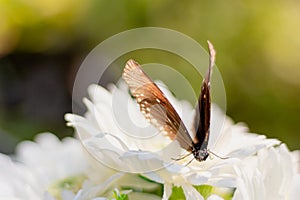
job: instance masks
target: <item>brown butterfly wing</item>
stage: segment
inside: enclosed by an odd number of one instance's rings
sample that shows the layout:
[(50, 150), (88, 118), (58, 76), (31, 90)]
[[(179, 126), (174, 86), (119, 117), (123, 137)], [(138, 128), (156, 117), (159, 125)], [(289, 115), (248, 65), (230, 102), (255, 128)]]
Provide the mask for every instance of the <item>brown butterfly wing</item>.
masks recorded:
[(132, 94), (136, 99), (141, 111), (149, 122), (172, 139), (176, 139), (179, 143), (181, 147), (191, 152), (192, 140), (186, 128), (178, 114), (163, 93), (153, 81), (146, 74), (142, 69), (138, 63), (131, 59), (127, 62), (122, 75), (123, 78), (128, 85)]
[(202, 150), (203, 149), (207, 149), (208, 142), (209, 138), (210, 128), (210, 118), (211, 108), (210, 87), (210, 82), (211, 72), (212, 68), (215, 63), (215, 51), (211, 43), (208, 41), (209, 52), (210, 56), (208, 73), (207, 74), (202, 84), (200, 96), (196, 107), (196, 114), (194, 120), (194, 125), (195, 133), (194, 143), (196, 144), (200, 144)]

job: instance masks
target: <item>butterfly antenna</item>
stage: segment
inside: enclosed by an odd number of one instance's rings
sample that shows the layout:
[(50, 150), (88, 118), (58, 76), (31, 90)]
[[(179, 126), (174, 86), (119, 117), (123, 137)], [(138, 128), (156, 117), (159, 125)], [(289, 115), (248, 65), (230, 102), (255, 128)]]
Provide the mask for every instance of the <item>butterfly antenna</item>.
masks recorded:
[(230, 157), (222, 157), (216, 154), (209, 150), (208, 151), (208, 152), (221, 159), (228, 159)]
[(216, 51), (215, 51), (214, 47), (211, 42), (207, 40), (209, 52), (209, 69), (205, 79), (206, 82), (209, 86), (211, 74), (212, 69), (215, 64)]

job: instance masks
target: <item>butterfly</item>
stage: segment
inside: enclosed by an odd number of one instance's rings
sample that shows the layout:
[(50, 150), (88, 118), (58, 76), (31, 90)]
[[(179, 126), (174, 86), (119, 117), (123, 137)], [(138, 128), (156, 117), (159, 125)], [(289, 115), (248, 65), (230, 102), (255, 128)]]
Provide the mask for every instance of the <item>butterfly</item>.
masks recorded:
[(213, 46), (208, 40), (209, 58), (209, 66), (208, 71), (202, 83), (200, 96), (199, 97), (196, 108), (196, 113), (194, 118), (193, 133), (196, 136), (192, 139), (186, 127), (177, 112), (163, 93), (150, 77), (146, 74), (138, 63), (131, 59), (127, 62), (123, 72), (122, 77), (129, 87), (131, 93), (139, 105), (141, 111), (150, 123), (168, 136), (173, 140), (177, 140), (180, 146), (194, 156), (194, 158), (200, 162), (206, 160), (209, 155), (210, 151), (207, 149), (210, 131), (210, 116), (211, 108), (210, 83), (212, 68), (215, 63), (215, 51)]

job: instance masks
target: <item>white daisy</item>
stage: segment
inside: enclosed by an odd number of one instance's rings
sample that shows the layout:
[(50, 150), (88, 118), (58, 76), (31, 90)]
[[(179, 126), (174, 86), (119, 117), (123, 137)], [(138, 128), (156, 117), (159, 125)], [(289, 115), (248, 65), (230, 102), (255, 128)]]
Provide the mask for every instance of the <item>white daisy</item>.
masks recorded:
[[(157, 183), (150, 182), (139, 176), (134, 174), (128, 174), (117, 172), (106, 167), (97, 162), (86, 153), (79, 141), (73, 138), (66, 138), (61, 141), (55, 136), (49, 133), (37, 135), (36, 142), (25, 141), (20, 143), (17, 148), (17, 154), (11, 158), (0, 153), (0, 163), (1, 167), (0, 176), (0, 200), (19, 200), (23, 199), (38, 200), (42, 199), (49, 200), (91, 200), (118, 199), (118, 196), (127, 195), (131, 199), (157, 200), (162, 198), (155, 194), (156, 191), (161, 191), (162, 186)], [(130, 190), (122, 190), (123, 187), (130, 188)]]
[(264, 200), (271, 199), (275, 200), (278, 199), (298, 199), (300, 194), (299, 190), (300, 182), (300, 178), (299, 174), (293, 168), (292, 156), (285, 145), (283, 144), (278, 147), (274, 148), (275, 147), (267, 148), (263, 149), (258, 152), (257, 156), (253, 156), (248, 158), (242, 163), (235, 168), (238, 176), (237, 181), (237, 188), (233, 198), (237, 200), (241, 199), (245, 200), (258, 199)]
[[(60, 191), (56, 190), (52, 185), (62, 180), (68, 178), (68, 181), (72, 180), (73, 183), (77, 183), (80, 187), (84, 178), (84, 173), (88, 166), (86, 157), (80, 143), (75, 138), (66, 138), (61, 142), (55, 135), (48, 133), (37, 135), (36, 142), (25, 141), (20, 143), (17, 147), (15, 157), (14, 155), (12, 160), (10, 157), (0, 154), (1, 171), (0, 172), (0, 183), (2, 191), (0, 191), (0, 197), (4, 197), (10, 195), (10, 199), (40, 199), (49, 197), (52, 191), (52, 195), (61, 196)], [(71, 190), (72, 185), (68, 188)]]
[(42, 198), (37, 190), (38, 184), (33, 175), (27, 167), (19, 163), (16, 163), (9, 157), (0, 153), (0, 164), (1, 168), (0, 175), (0, 200), (16, 200), (27, 199), (38, 200)]
[[(280, 141), (273, 139), (268, 139), (264, 136), (249, 133), (246, 127), (241, 124), (234, 125), (231, 120), (224, 115), (217, 106), (213, 106), (212, 110), (211, 129), (211, 134), (208, 148), (214, 153), (223, 157), (229, 157), (229, 159), (222, 159), (214, 157), (203, 162), (194, 161), (187, 166), (184, 165), (193, 157), (190, 156), (175, 163), (172, 159), (185, 152), (179, 146), (177, 142), (173, 142), (167, 137), (160, 133), (146, 121), (140, 112), (138, 107), (134, 100), (130, 97), (127, 87), (121, 83), (118, 87), (112, 86), (110, 91), (97, 85), (91, 85), (88, 89), (91, 100), (83, 99), (88, 110), (84, 117), (68, 113), (65, 117), (69, 126), (74, 126), (87, 150), (100, 162), (116, 170), (135, 173), (141, 173), (147, 177), (159, 183), (164, 184), (164, 199), (168, 199), (171, 194), (174, 185), (182, 188), (187, 199), (203, 198), (193, 186), (198, 185), (209, 184), (221, 187), (235, 187), (235, 172), (233, 169), (233, 164), (254, 154), (260, 149), (278, 144)], [(188, 129), (191, 129), (193, 116), (194, 112), (191, 105), (185, 101), (177, 101), (164, 86), (162, 89), (164, 93), (178, 112)], [(223, 126), (219, 125), (223, 122)]]

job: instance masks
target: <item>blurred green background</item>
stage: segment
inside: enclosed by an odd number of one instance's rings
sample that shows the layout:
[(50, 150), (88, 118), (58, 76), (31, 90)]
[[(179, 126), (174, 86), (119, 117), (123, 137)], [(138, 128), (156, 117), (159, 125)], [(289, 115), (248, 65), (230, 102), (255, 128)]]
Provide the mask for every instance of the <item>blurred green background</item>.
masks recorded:
[[(275, 137), (287, 143), (290, 149), (300, 149), (300, 103), (300, 1), (294, 0), (273, 0), (255, 1), (251, 0), (235, 1), (220, 1), (214, 0), (208, 1), (188, 0), (184, 1), (130, 0), (117, 1), (113, 0), (30, 0), (0, 0), (0, 152), (11, 153), (18, 141), (25, 139), (31, 139), (39, 132), (50, 131), (62, 137), (73, 134), (73, 130), (66, 127), (63, 117), (64, 113), (71, 112), (71, 98), (72, 82), (77, 69), (86, 55), (98, 44), (109, 37), (122, 31), (138, 27), (153, 26), (169, 28), (186, 34), (205, 46), (207, 38), (213, 42), (218, 53), (217, 64), (223, 76), (227, 94), (227, 114), (237, 122), (242, 121), (249, 125), (251, 132), (263, 133), (270, 137)], [(152, 58), (147, 58), (148, 62), (157, 62)], [(200, 88), (199, 84), (193, 87)]]

